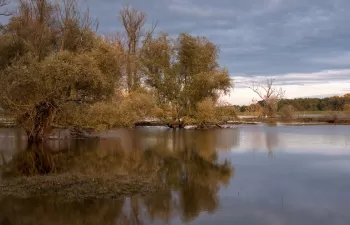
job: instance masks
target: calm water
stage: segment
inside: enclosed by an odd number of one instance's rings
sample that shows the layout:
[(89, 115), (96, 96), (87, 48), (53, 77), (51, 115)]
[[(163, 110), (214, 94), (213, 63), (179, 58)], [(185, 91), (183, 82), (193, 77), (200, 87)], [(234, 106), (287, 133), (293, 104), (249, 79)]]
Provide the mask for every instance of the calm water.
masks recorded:
[[(230, 129), (199, 131), (182, 130), (178, 131), (162, 128), (140, 128), (133, 130), (120, 129), (106, 132), (100, 141), (50, 141), (46, 147), (53, 151), (105, 151), (124, 150), (141, 152), (146, 151), (165, 151), (180, 158), (183, 163), (164, 162), (162, 173), (172, 190), (168, 192), (144, 197), (136, 196), (114, 201), (110, 200), (91, 201), (71, 203), (58, 203), (53, 196), (42, 199), (0, 199), (0, 224), (209, 224), (287, 225), (291, 224), (302, 225), (350, 225), (350, 126), (316, 126), (272, 127), (260, 126), (240, 126)], [(1, 162), (11, 162), (11, 158), (26, 148), (25, 139), (19, 130), (4, 129), (0, 131), (0, 142)], [(232, 173), (223, 173), (223, 167), (228, 165)], [(200, 158), (192, 156), (193, 151), (199, 152)], [(232, 164), (225, 164), (226, 159)]]

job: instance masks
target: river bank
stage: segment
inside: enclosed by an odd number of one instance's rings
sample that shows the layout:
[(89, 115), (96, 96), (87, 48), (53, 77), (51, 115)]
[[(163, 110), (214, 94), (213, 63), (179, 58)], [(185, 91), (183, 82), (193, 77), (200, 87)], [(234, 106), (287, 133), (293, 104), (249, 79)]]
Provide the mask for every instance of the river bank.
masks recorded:
[[(278, 123), (282, 123), (285, 125), (297, 125), (301, 124), (308, 125), (323, 125), (327, 124), (346, 125), (350, 125), (350, 115), (338, 112), (324, 112), (316, 114), (312, 114), (312, 112), (308, 113), (303, 113), (295, 117), (288, 119), (280, 117), (280, 116), (272, 118), (258, 117), (258, 116), (243, 114), (245, 115), (238, 115), (237, 119), (235, 120), (228, 121), (216, 123), (210, 123), (203, 125), (199, 126), (198, 124), (192, 123), (184, 125), (182, 128), (189, 129), (198, 129), (221, 128), (230, 128), (231, 125), (255, 125), (263, 123), (269, 124)], [(156, 120), (146, 120), (142, 121), (139, 121), (134, 124), (133, 127), (140, 127), (155, 126), (173, 128), (178, 128), (179, 126), (175, 124), (169, 124)], [(11, 118), (0, 118), (0, 128), (6, 128), (17, 127), (15, 120)], [(82, 132), (81, 130), (71, 129), (75, 136), (79, 137), (80, 134), (82, 136), (93, 137), (95, 133), (91, 130)], [(69, 129), (63, 127), (55, 126), (55, 129), (63, 129), (61, 130)]]

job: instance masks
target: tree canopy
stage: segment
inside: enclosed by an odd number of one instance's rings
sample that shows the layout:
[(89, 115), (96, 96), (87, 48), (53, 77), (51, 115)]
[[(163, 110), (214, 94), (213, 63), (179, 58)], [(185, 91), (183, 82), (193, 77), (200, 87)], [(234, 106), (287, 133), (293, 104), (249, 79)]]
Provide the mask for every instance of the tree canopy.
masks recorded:
[(63, 0), (57, 3), (47, 0), (21, 0), (15, 13), (9, 17), (9, 22), (5, 24), (0, 34), (0, 107), (16, 117), (18, 124), (25, 128), (30, 141), (43, 140), (54, 125), (79, 128), (86, 127), (95, 128), (118, 126), (130, 126), (138, 120), (156, 116), (170, 124), (178, 122), (182, 127), (186, 118), (194, 119), (199, 118), (198, 111), (210, 102), (216, 107), (220, 94), (228, 92), (233, 85), (227, 70), (218, 64), (219, 48), (205, 37), (196, 37), (184, 32), (173, 38), (163, 32), (155, 34), (155, 25), (146, 30), (146, 14), (136, 9), (127, 7), (120, 11), (120, 26), (124, 27), (125, 32), (121, 35), (107, 38), (97, 32), (98, 22), (90, 18), (88, 9), (82, 10), (75, 0)]
[(157, 100), (160, 106), (166, 111), (170, 111), (176, 121), (185, 116), (194, 117), (197, 109), (198, 103), (208, 98), (212, 99), (215, 103), (221, 93), (228, 93), (233, 84), (226, 69), (220, 68), (217, 61), (218, 55), (218, 47), (204, 37), (194, 37), (185, 33), (181, 33), (175, 40), (164, 33), (154, 38), (149, 36), (144, 40), (144, 44), (141, 52), (141, 59), (145, 68), (146, 83), (153, 89)]

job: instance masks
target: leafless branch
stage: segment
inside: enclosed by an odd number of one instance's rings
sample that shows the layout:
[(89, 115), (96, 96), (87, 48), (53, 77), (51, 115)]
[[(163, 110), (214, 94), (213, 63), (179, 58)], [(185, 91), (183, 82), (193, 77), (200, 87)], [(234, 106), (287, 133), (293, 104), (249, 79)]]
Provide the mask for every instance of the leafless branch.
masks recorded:
[(137, 53), (139, 47), (139, 43), (141, 38), (144, 34), (144, 26), (146, 22), (146, 14), (136, 9), (127, 6), (120, 11), (120, 17), (123, 25), (126, 32), (127, 48), (127, 64), (126, 68), (127, 80), (128, 90), (130, 91), (135, 89), (139, 86), (140, 78), (138, 74), (137, 67), (134, 62), (134, 59)]
[(155, 23), (153, 23), (150, 29), (146, 31), (145, 35), (146, 39), (147, 37), (152, 36), (157, 26), (158, 22), (157, 20)]
[(284, 96), (285, 94), (285, 90), (281, 88), (277, 88), (275, 85), (275, 79), (270, 78), (270, 80), (268, 77), (265, 84), (258, 83), (254, 82), (249, 88), (257, 94), (261, 99), (262, 100), (267, 100), (273, 98), (277, 100), (281, 100)]
[(0, 0), (0, 7), (2, 7), (9, 4), (9, 1), (7, 0)]
[(267, 109), (269, 114), (271, 115), (277, 106), (278, 102), (283, 98), (285, 94), (285, 89), (276, 87), (275, 83), (275, 79), (269, 78), (267, 78), (265, 83), (258, 83), (254, 82), (249, 88), (256, 93), (263, 102), (264, 107)]
[[(10, 4), (9, 0), (0, 0), (0, 8), (1, 8)], [(0, 11), (0, 16), (10, 16), (12, 13), (10, 11), (6, 10), (4, 11)]]
[(136, 41), (139, 40), (139, 39), (142, 34), (142, 30), (144, 25), (145, 25), (146, 19), (146, 14), (136, 9), (135, 9), (128, 6), (123, 9), (120, 12), (121, 19), (125, 30), (126, 30), (127, 34), (132, 41)]

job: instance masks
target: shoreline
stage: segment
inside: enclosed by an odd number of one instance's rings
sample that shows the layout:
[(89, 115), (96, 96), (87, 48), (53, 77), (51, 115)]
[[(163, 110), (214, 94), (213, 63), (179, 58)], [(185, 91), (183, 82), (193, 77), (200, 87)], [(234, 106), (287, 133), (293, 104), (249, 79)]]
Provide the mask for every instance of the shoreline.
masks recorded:
[[(232, 128), (233, 125), (249, 125), (272, 124), (282, 124), (285, 126), (299, 126), (301, 125), (306, 126), (311, 125), (309, 126), (324, 125), (350, 125), (350, 120), (342, 120), (336, 121), (338, 120), (316, 119), (303, 119), (287, 120), (265, 119), (248, 119), (250, 120), (245, 120), (229, 121), (225, 123), (221, 123), (215, 124), (214, 123), (210, 124), (200, 127), (196, 124), (190, 124), (186, 125), (182, 128), (173, 128), (164, 123), (147, 121), (148, 122), (139, 122), (134, 125), (134, 127), (128, 127), (131, 129), (139, 127), (163, 127), (171, 129), (193, 129), (197, 130), (216, 129), (223, 129)], [(95, 135), (90, 132), (82, 136), (75, 137), (75, 139), (84, 138), (84, 137), (89, 138), (98, 138), (98, 135)], [(21, 128), (16, 125), (6, 125), (0, 124), (0, 128)], [(54, 135), (48, 136), (48, 140), (53, 140), (60, 139)], [(53, 128), (60, 130), (69, 130), (69, 128), (65, 128), (59, 127), (61, 128)], [(113, 127), (112, 129), (123, 128), (121, 127)]]
[[(350, 120), (338, 120), (340, 121), (334, 120), (319, 120), (299, 119), (289, 120), (267, 119), (253, 119), (251, 120), (244, 120), (230, 121), (223, 123), (216, 124), (214, 123), (203, 126), (205, 127), (200, 127), (199, 128), (197, 124), (191, 124), (187, 125), (182, 129), (196, 129), (200, 130), (203, 129), (203, 130), (211, 128), (213, 129), (216, 128), (230, 128), (230, 125), (250, 125), (269, 124), (274, 123), (279, 124), (283, 124), (288, 126), (303, 125), (350, 125)], [(136, 123), (135, 127), (156, 127), (158, 126), (171, 128), (165, 124), (164, 124), (157, 122), (141, 122), (137, 124)]]

